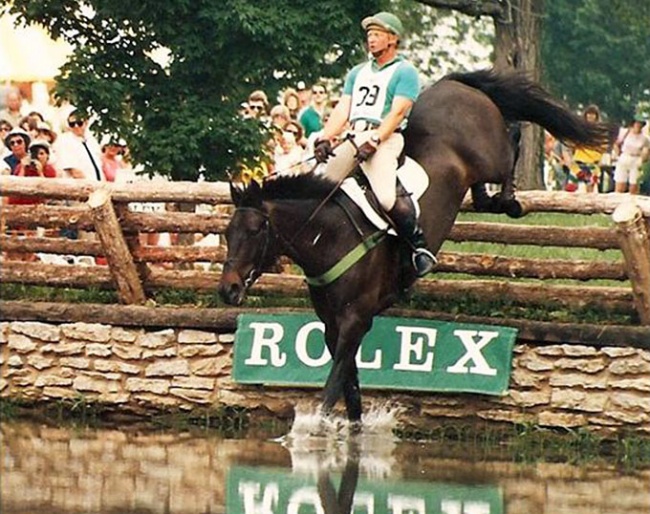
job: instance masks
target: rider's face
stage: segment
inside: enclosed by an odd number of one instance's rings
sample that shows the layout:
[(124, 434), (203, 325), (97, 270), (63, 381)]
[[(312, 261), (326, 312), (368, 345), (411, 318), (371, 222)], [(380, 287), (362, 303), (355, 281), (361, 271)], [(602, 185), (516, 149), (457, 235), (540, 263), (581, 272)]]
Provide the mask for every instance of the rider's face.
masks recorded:
[(375, 29), (369, 29), (366, 34), (366, 38), (368, 49), (375, 57), (388, 49), (391, 44), (395, 45), (397, 38), (394, 34), (383, 30)]

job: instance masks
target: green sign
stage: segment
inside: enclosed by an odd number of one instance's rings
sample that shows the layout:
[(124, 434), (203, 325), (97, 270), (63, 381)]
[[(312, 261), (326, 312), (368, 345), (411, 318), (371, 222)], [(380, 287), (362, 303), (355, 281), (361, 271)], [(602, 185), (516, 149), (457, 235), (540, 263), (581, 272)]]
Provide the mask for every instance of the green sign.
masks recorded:
[[(511, 370), (512, 352), (517, 331), (512, 328), (488, 325), (466, 324), (407, 318), (377, 317), (370, 332), (365, 337), (356, 358), (362, 386), (366, 388), (409, 390), (471, 392), (497, 395), (504, 394), (507, 389)], [(331, 359), (324, 342), (324, 325), (313, 315), (295, 314), (267, 315), (245, 314), (239, 316), (235, 343), (233, 378), (238, 383), (310, 386), (322, 386), (329, 372)]]
[[(314, 477), (290, 473), (285, 469), (242, 467), (229, 469), (226, 504), (228, 513), (249, 514), (319, 514), (339, 511), (332, 503), (343, 499), (340, 491), (345, 485), (341, 483), (340, 475), (320, 476), (318, 480)], [(501, 490), (493, 485), (475, 485), (396, 481), (374, 481), (359, 479), (353, 492), (352, 509), (349, 514), (503, 514), (504, 508)], [(330, 494), (336, 489), (340, 490), (337, 496)], [(327, 484), (323, 483), (324, 478), (328, 480)]]

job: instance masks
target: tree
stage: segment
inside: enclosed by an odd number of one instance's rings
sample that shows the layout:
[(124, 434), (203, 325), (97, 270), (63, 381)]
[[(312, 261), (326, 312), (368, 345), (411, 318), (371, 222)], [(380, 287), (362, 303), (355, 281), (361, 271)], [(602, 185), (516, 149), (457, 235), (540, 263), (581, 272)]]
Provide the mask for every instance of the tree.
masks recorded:
[[(539, 42), (541, 38), (541, 21), (544, 11), (544, 0), (415, 0), (420, 3), (443, 9), (452, 9), (473, 17), (488, 16), (492, 18), (495, 26), (495, 50), (494, 67), (498, 70), (516, 70), (526, 72), (532, 80), (539, 81), (541, 74), (540, 47)], [(543, 187), (542, 168), (543, 144), (543, 132), (541, 128), (530, 124), (524, 124), (522, 128), (521, 148), (515, 173), (517, 186), (521, 189), (539, 189)]]
[(639, 104), (650, 100), (650, 4), (647, 0), (580, 0), (548, 0), (542, 48), (542, 57), (545, 65), (543, 76), (550, 89), (558, 95), (563, 95), (569, 103), (575, 106), (597, 103), (610, 119), (618, 122), (632, 118)]
[[(202, 174), (209, 179), (222, 179), (242, 162), (250, 162), (258, 155), (265, 136), (257, 125), (237, 116), (238, 105), (255, 89), (264, 89), (273, 100), (279, 90), (300, 80), (310, 83), (322, 77), (338, 77), (364, 54), (359, 19), (379, 9), (379, 0), (320, 0), (317, 8), (309, 0), (192, 0), (123, 2), (119, 0), (11, 0), (0, 3), (4, 10), (17, 14), (24, 23), (36, 22), (45, 26), (55, 38), (61, 36), (74, 45), (75, 51), (57, 79), (57, 94), (84, 109), (92, 109), (99, 114), (98, 131), (118, 134), (127, 140), (135, 160), (150, 170), (166, 174), (174, 179), (195, 180)], [(153, 57), (162, 50), (168, 52), (168, 58), (161, 61)]]

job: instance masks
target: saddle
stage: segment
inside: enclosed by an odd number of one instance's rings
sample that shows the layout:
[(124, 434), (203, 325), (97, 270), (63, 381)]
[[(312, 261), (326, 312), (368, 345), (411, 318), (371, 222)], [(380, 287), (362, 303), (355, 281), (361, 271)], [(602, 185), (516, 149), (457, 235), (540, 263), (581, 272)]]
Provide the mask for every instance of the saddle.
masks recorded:
[[(366, 218), (376, 227), (381, 230), (388, 230), (389, 235), (396, 235), (386, 219), (385, 215), (369, 185), (364, 174), (360, 171), (344, 180), (340, 188), (346, 196), (360, 208)], [(415, 161), (406, 156), (403, 164), (397, 169), (398, 189), (400, 189), (399, 184), (410, 194), (415, 206), (417, 215), (419, 218), (420, 212), (419, 200), (429, 186), (429, 178), (423, 168)]]

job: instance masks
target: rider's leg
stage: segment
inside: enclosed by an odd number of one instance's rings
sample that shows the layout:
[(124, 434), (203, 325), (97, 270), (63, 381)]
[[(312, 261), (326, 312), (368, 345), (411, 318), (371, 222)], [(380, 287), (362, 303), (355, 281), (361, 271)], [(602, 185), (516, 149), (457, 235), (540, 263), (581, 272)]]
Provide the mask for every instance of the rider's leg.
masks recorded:
[(415, 206), (409, 194), (400, 186), (397, 192), (397, 160), (403, 147), (403, 138), (401, 134), (393, 134), (390, 138), (382, 143), (373, 157), (366, 163), (361, 165), (380, 204), (392, 222), (399, 236), (406, 240), (413, 250), (412, 261), (418, 276), (421, 277), (431, 272), (437, 261), (434, 255), (428, 250), (424, 234), (418, 223)]
[(387, 214), (391, 220), (399, 236), (407, 240), (413, 250), (412, 261), (417, 273), (418, 277), (422, 277), (433, 271), (433, 269), (437, 263), (437, 259), (427, 248), (427, 244), (422, 230), (417, 220), (415, 206), (410, 195), (402, 187), (397, 196), (394, 206)]

